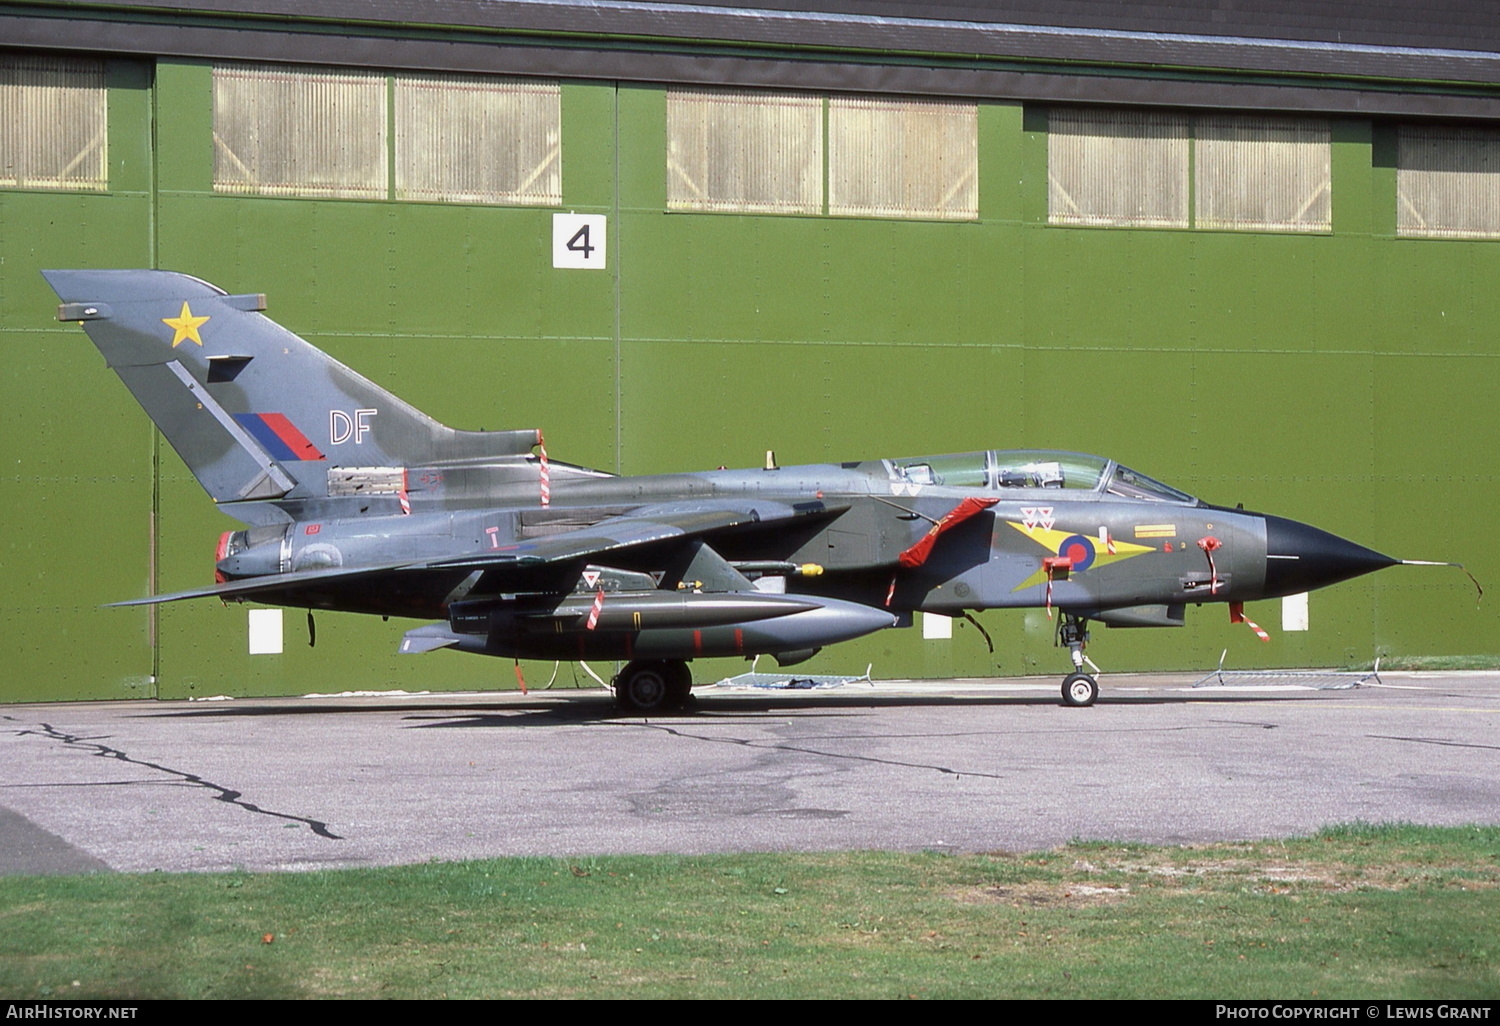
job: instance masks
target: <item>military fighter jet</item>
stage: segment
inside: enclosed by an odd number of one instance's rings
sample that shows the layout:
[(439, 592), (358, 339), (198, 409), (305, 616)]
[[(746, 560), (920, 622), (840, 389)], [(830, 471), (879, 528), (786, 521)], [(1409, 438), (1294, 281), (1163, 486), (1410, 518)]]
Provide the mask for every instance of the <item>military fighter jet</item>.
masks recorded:
[(1226, 603), (1237, 618), (1244, 602), (1304, 592), (1401, 562), (1303, 523), (1206, 503), (1102, 456), (1050, 451), (999, 451), (778, 468), (769, 453), (765, 468), (621, 477), (548, 458), (539, 430), (468, 432), (443, 426), (266, 317), (264, 295), (234, 295), (184, 274), (141, 270), (43, 271), (60, 298), (59, 321), (77, 321), (221, 510), (247, 526), (219, 538), (214, 585), (117, 603), (128, 606), (202, 597), (435, 620), (405, 633), (400, 650), (413, 653), (443, 648), (510, 658), (625, 660), (612, 685), (622, 706), (647, 711), (687, 700), (694, 657), (773, 655), (783, 666), (808, 658), (824, 646), (910, 623), (916, 611), (955, 615), (996, 608), (1046, 607), (1074, 665), (1061, 688), (1066, 705), (1091, 706), (1099, 690), (1083, 655), (1089, 621), (1118, 626), (1181, 626), (1187, 604)]

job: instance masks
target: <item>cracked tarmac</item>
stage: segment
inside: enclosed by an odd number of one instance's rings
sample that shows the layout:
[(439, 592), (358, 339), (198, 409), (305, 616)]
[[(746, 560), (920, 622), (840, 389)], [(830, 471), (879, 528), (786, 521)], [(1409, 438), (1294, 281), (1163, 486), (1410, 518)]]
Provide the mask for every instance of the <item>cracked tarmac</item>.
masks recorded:
[(1053, 680), (857, 683), (830, 691), (733, 691), (708, 687), (684, 714), (624, 716), (603, 691), (255, 700), (204, 703), (138, 702), (0, 706), (0, 873), (318, 868), (513, 855), (857, 849), (1031, 850), (1081, 838), (1173, 844), (1283, 836), (1354, 820), (1447, 824), (1500, 823), (1500, 673), (1382, 673), (1382, 683), (1353, 690), (1187, 688), (1190, 678), (1168, 675), (1113, 675), (1094, 709), (1063, 708)]

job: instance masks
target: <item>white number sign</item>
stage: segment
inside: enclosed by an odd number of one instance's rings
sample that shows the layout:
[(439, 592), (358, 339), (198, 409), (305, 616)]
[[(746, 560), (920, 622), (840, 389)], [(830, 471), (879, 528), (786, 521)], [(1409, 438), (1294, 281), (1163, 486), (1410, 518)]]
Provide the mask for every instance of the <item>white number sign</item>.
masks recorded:
[(606, 216), (601, 214), (589, 214), (555, 213), (553, 225), (553, 268), (602, 269), (606, 267)]

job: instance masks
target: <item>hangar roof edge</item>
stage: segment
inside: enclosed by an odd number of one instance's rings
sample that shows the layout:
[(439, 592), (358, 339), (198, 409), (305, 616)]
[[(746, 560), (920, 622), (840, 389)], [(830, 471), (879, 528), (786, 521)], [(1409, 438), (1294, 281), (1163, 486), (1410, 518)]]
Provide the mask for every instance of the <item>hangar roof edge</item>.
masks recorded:
[[(1243, 0), (1227, 13), (1210, 0), (1119, 3), (1108, 0), (1021, 0), (1008, 4), (960, 0), (923, 4), (885, 0), (765, 0), (758, 6), (667, 0), (136, 0), (120, 2), (0, 1), (0, 38), (12, 45), (124, 53), (540, 74), (584, 78), (1014, 98), (1055, 102), (1107, 102), (1433, 116), (1500, 118), (1500, 3), (1398, 0), (1382, 5), (1310, 0), (1293, 14), (1274, 0)], [(1174, 32), (1151, 31), (1168, 22)]]

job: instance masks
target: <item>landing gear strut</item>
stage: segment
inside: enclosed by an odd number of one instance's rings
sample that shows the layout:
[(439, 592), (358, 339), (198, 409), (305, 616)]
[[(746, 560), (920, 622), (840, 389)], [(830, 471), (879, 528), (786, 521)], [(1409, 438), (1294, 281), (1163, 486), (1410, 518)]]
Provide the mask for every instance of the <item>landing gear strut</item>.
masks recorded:
[(681, 706), (690, 700), (692, 681), (691, 671), (687, 663), (681, 660), (637, 660), (626, 665), (613, 680), (617, 703), (623, 708), (639, 712), (652, 712)]
[(1075, 671), (1066, 677), (1062, 684), (1062, 698), (1065, 705), (1077, 707), (1091, 706), (1097, 698), (1099, 689), (1096, 679), (1082, 670), (1086, 661), (1097, 673), (1097, 668), (1083, 654), (1089, 639), (1086, 619), (1062, 612), (1058, 630), (1058, 644), (1068, 647)]

